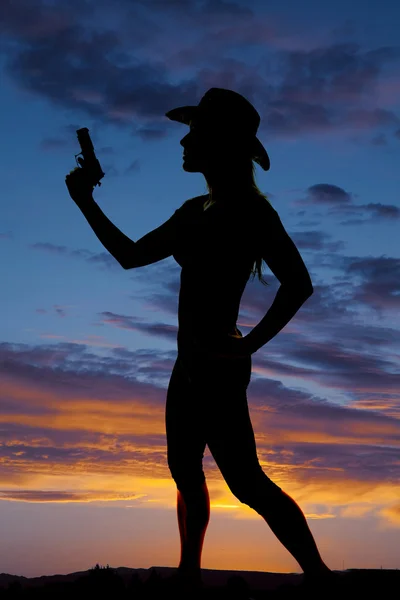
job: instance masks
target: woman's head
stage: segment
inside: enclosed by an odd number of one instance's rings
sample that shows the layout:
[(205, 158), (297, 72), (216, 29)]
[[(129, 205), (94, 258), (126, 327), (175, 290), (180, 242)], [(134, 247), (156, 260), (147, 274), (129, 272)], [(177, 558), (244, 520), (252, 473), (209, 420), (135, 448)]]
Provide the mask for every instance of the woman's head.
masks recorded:
[(231, 128), (222, 128), (209, 122), (202, 122), (199, 120), (190, 122), (190, 131), (180, 142), (184, 150), (183, 159), (184, 157), (183, 170), (190, 172), (201, 172), (205, 176), (208, 186), (212, 188), (225, 189), (245, 185), (251, 181), (251, 170), (252, 164), (250, 138)]
[[(268, 153), (256, 135), (260, 122), (260, 116), (256, 109), (244, 96), (232, 90), (213, 87), (206, 92), (197, 105), (182, 106), (171, 110), (165, 113), (168, 118), (190, 126), (191, 130), (181, 141), (181, 145), (189, 144), (192, 148), (192, 140), (197, 138), (192, 138), (191, 133), (197, 130), (203, 134), (199, 143), (204, 143), (207, 150), (207, 165), (214, 165), (218, 154), (224, 154), (232, 151), (232, 158), (236, 159), (237, 153), (245, 149), (245, 156), (249, 155), (265, 170), (269, 170), (270, 164)], [(190, 171), (198, 171), (193, 162), (195, 156), (188, 156), (183, 169)], [(200, 158), (196, 157), (197, 165), (200, 166)], [(221, 142), (223, 148), (218, 148)], [(205, 169), (204, 164), (201, 169)], [(229, 165), (231, 161), (227, 161)]]

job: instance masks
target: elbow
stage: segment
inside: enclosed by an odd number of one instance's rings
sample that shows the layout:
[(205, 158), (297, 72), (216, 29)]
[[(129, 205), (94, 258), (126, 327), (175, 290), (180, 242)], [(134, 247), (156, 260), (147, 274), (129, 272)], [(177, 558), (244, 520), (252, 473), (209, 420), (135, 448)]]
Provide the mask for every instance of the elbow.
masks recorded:
[(308, 299), (312, 295), (314, 290), (312, 284), (308, 283), (300, 282), (295, 282), (291, 281), (290, 283), (282, 283), (281, 286), (286, 290), (288, 290), (293, 297), (295, 296), (300, 298), (304, 301)]
[(140, 266), (137, 259), (138, 258), (137, 253), (136, 244), (133, 240), (129, 240), (127, 244), (122, 248), (118, 254), (118, 261), (121, 266), (124, 270), (128, 270)]
[(314, 291), (312, 286), (307, 285), (307, 286), (300, 287), (300, 291), (299, 292), (302, 298), (307, 299), (313, 294), (313, 290)]
[(311, 278), (307, 275), (306, 277), (297, 279), (294, 282), (294, 286), (298, 291), (299, 294), (306, 299), (310, 297), (313, 293), (314, 289), (311, 280)]
[(311, 286), (307, 285), (309, 286), (305, 287), (305, 293), (307, 298), (311, 296), (313, 293), (314, 289), (312, 285)]
[(120, 264), (124, 270), (129, 270), (143, 266), (146, 266), (139, 263), (135, 263), (131, 261), (132, 262), (126, 263), (121, 263), (120, 261)]
[(309, 289), (307, 293), (306, 299), (313, 295), (314, 291), (314, 288), (313, 287)]
[(120, 265), (124, 270), (128, 270), (135, 267), (134, 261), (132, 259), (132, 253), (126, 252), (123, 253), (123, 254), (118, 257), (118, 262)]
[(128, 264), (124, 262), (120, 261), (118, 261), (121, 267), (125, 270), (127, 270), (131, 268), (131, 266), (128, 266)]

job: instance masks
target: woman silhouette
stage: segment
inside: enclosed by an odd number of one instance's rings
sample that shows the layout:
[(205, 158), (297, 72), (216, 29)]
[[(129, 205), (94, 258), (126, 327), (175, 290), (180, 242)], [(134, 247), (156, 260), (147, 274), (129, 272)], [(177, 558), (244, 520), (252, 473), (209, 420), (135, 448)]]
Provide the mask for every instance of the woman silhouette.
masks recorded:
[[(165, 412), (168, 466), (177, 487), (177, 511), (181, 548), (178, 578), (191, 588), (201, 587), (201, 552), (210, 514), (210, 501), (202, 464), (206, 444), (232, 493), (262, 516), (277, 537), (298, 562), (306, 577), (313, 581), (323, 579), (332, 573), (322, 560), (303, 513), (297, 503), (264, 473), (258, 460), (254, 435), (248, 408), (246, 391), (250, 381), (252, 364), (251, 355), (271, 339), (289, 322), (313, 291), (309, 274), (296, 247), (286, 232), (277, 213), (254, 183), (254, 159), (265, 170), (269, 169), (269, 156), (256, 136), (260, 120), (258, 112), (242, 95), (230, 90), (212, 87), (197, 105), (177, 108), (166, 113), (166, 117), (190, 126), (190, 132), (180, 141), (184, 149), (184, 170), (204, 174), (209, 193), (186, 201), (165, 223), (134, 242), (111, 223), (95, 202), (83, 168), (72, 172), (65, 178), (68, 190), (102, 243), (125, 270), (148, 265), (172, 255), (182, 268), (178, 315), (178, 353), (168, 387)], [(272, 305), (260, 323), (244, 338), (236, 325), (241, 298), (250, 274), (257, 270), (260, 281), (263, 258), (281, 284)]]
[[(276, 212), (254, 184), (254, 159), (267, 171), (270, 165), (268, 155), (256, 136), (260, 120), (259, 114), (244, 97), (230, 90), (212, 87), (203, 97), (198, 105), (173, 109), (165, 116), (190, 126), (190, 131), (180, 142), (184, 149), (184, 170), (204, 174), (209, 194), (188, 200), (175, 214), (177, 239), (173, 255), (182, 268), (179, 304), (178, 356), (169, 383), (166, 406), (166, 426), (169, 469), (177, 486), (177, 508), (181, 547), (181, 554), (178, 572), (187, 580), (201, 583), (201, 552), (210, 514), (210, 503), (202, 462), (206, 443), (233, 495), (261, 515), (281, 542), (294, 557), (310, 580), (332, 574), (321, 558), (303, 513), (295, 501), (267, 477), (258, 461), (254, 435), (248, 409), (246, 391), (251, 375), (251, 355), (279, 332), (289, 321), (313, 291), (311, 280), (299, 252), (286, 232)], [(236, 326), (241, 297), (254, 262), (261, 280), (261, 259), (266, 261), (281, 284), (273, 304), (264, 319), (244, 338)]]

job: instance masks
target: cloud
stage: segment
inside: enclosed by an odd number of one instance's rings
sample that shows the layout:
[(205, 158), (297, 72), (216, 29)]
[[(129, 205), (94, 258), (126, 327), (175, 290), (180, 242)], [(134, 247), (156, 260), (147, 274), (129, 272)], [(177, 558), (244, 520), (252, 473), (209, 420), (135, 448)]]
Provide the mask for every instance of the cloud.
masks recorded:
[[(111, 472), (120, 475), (131, 473), (137, 478), (170, 479), (166, 459), (166, 446), (164, 418), (166, 386), (174, 360), (156, 353), (133, 352), (123, 348), (110, 348), (106, 357), (96, 356), (83, 346), (63, 343), (33, 347), (3, 343), (0, 347), (1, 371), (1, 397), (0, 456), (2, 464), (2, 486), (11, 481), (16, 472), (29, 474), (33, 470), (47, 482), (53, 477), (97, 473), (100, 479)], [(291, 482), (293, 486), (323, 485), (331, 489), (339, 484), (359, 485), (364, 491), (386, 485), (387, 491), (399, 476), (398, 447), (400, 440), (400, 426), (397, 418), (376, 407), (359, 409), (356, 404), (341, 405), (280, 383), (279, 366), (267, 358), (259, 359), (254, 364), (256, 377), (249, 386), (249, 399), (260, 460), (267, 473), (277, 482)], [(203, 459), (211, 478), (220, 481), (220, 475), (210, 454)], [(268, 365), (274, 369), (274, 377), (264, 378), (259, 376)], [(327, 369), (315, 362), (313, 372), (321, 368), (320, 383), (324, 381), (322, 373)], [(311, 369), (305, 371), (308, 381), (313, 382)], [(348, 375), (358, 373), (352, 364)], [(290, 373), (299, 382), (299, 371)], [(138, 380), (145, 373), (148, 383)], [(367, 378), (363, 387), (371, 386)], [(286, 376), (292, 371), (287, 364)], [(300, 348), (299, 357), (306, 349)], [(355, 378), (353, 389), (358, 385)]]
[(164, 323), (149, 323), (141, 322), (137, 319), (128, 316), (120, 315), (107, 311), (101, 313), (103, 323), (111, 324), (119, 328), (137, 331), (158, 337), (164, 337), (171, 341), (176, 341), (178, 329), (177, 325), (168, 325)]
[(398, 526), (396, 527), (400, 527), (400, 504), (396, 504), (383, 508), (381, 512), (381, 515), (388, 520), (392, 524)]
[[(0, 499), (12, 502), (120, 502), (131, 498), (141, 505), (161, 504), (172, 509), (175, 505), (174, 484), (167, 465), (165, 425), (165, 406), (166, 392), (176, 353), (109, 348), (98, 356), (89, 345), (61, 342), (48, 345), (0, 344), (0, 460), (2, 467), (0, 478)], [(395, 503), (399, 476), (398, 449), (400, 443), (399, 402), (395, 380), (391, 403), (358, 407), (357, 390), (362, 383), (361, 399), (383, 397), (388, 382), (375, 371), (372, 378), (365, 377), (367, 370), (359, 367), (364, 347), (375, 342), (366, 334), (357, 344), (358, 353), (348, 367), (348, 356), (332, 353), (322, 346), (310, 357), (304, 343), (282, 341), (280, 349), (287, 356), (283, 361), (278, 349), (253, 357), (253, 378), (247, 392), (260, 463), (267, 474), (300, 502), (309, 519), (348, 518), (375, 513), (389, 525), (395, 517), (389, 509)], [(232, 501), (232, 495), (207, 447), (203, 463), (212, 496), (222, 510), (235, 512), (234, 518), (255, 518), (240, 503)], [(347, 392), (354, 398), (354, 402), (336, 403), (301, 388), (301, 381), (312, 386), (317, 381), (328, 390)], [(363, 513), (360, 504), (370, 507)], [(118, 322), (122, 316), (111, 314)]]
[(377, 146), (386, 146), (388, 142), (386, 136), (383, 134), (378, 134), (371, 139), (371, 144)]
[(362, 206), (366, 210), (370, 213), (371, 217), (379, 217), (388, 218), (392, 220), (395, 219), (400, 219), (400, 209), (398, 206), (379, 203), (368, 203)]
[(280, 80), (273, 91), (273, 97), (269, 103), (271, 110), (267, 118), (267, 123), (273, 130), (282, 134), (287, 133), (310, 131), (323, 131), (339, 129), (366, 129), (397, 124), (399, 120), (396, 114), (386, 108), (373, 106), (370, 97), (379, 80), (385, 65), (398, 61), (399, 53), (397, 48), (384, 47), (364, 52), (356, 43), (341, 43), (305, 51), (301, 50), (282, 53), (280, 60)]
[[(400, 219), (400, 208), (393, 204), (373, 203), (355, 204), (356, 194), (345, 190), (342, 188), (333, 184), (323, 183), (319, 183), (311, 186), (306, 189), (304, 197), (294, 201), (294, 204), (302, 206), (309, 205), (313, 205), (316, 207), (327, 207), (329, 210), (329, 216), (339, 216), (346, 219), (340, 222), (341, 225), (359, 225), (375, 223), (377, 218), (384, 220), (391, 221), (394, 219)], [(307, 237), (312, 234), (316, 232), (307, 231)], [(298, 216), (303, 216), (305, 212), (301, 211)]]
[(125, 173), (126, 174), (139, 172), (140, 170), (140, 161), (136, 159), (126, 168)]
[(340, 516), (347, 518), (362, 518), (368, 514), (375, 510), (375, 506), (372, 504), (366, 502), (362, 503), (355, 502), (353, 505), (347, 506), (340, 509)]
[(310, 201), (319, 205), (324, 204), (347, 205), (352, 202), (352, 194), (337, 186), (330, 184), (323, 183), (319, 184), (315, 184), (309, 187), (307, 191)]
[(48, 35), (55, 36), (63, 31), (70, 26), (71, 22), (75, 19), (74, 12), (69, 12), (80, 7), (80, 15), (85, 17), (88, 13), (89, 7), (87, 2), (79, 2), (75, 0), (68, 0), (64, 2), (64, 6), (52, 6), (41, 0), (3, 0), (2, 5), (3, 13), (0, 28), (3, 35), (19, 38), (28, 42), (32, 42), (39, 41)]
[(80, 258), (90, 263), (95, 263), (108, 268), (121, 270), (122, 268), (113, 256), (108, 252), (95, 253), (85, 249), (78, 249), (74, 250), (67, 247), (46, 242), (37, 242), (33, 244), (30, 244), (29, 247), (35, 250), (44, 251), (53, 254), (67, 256), (76, 258)]
[(0, 500), (34, 503), (85, 503), (99, 501), (106, 501), (133, 500), (144, 497), (144, 494), (110, 492), (105, 490), (93, 492), (76, 492), (54, 491), (28, 490), (10, 490), (4, 491), (0, 490)]
[[(11, 4), (8, 0), (2, 27), (3, 35), (8, 41), (5, 64), (7, 75), (26, 90), (41, 96), (62, 110), (69, 109), (91, 117), (98, 124), (111, 124), (117, 127), (131, 127), (131, 133), (145, 140), (161, 140), (174, 127), (165, 117), (165, 112), (175, 106), (197, 103), (207, 88), (214, 86), (232, 88), (242, 93), (261, 110), (261, 130), (276, 137), (314, 133), (379, 129), (398, 128), (400, 121), (393, 109), (397, 80), (391, 72), (398, 65), (399, 53), (397, 48), (386, 46), (366, 50), (354, 43), (335, 43), (316, 38), (311, 49), (308, 31), (303, 37), (308, 39), (305, 47), (300, 36), (290, 42), (287, 25), (271, 20), (268, 27), (255, 11), (233, 2), (145, 2), (133, 4), (123, 1), (115, 5), (105, 1), (97, 3), (69, 0), (62, 6), (48, 7), (46, 2), (20, 0)], [(248, 43), (253, 44), (257, 66), (229, 57), (231, 51)], [(54, 138), (41, 143), (45, 149), (63, 143)], [(98, 21), (108, 23), (108, 27), (95, 27)]]
[(399, 283), (400, 269), (400, 259), (382, 256), (384, 257), (361, 257), (348, 262), (347, 269), (348, 275), (358, 279), (360, 283), (354, 287), (353, 299), (361, 304), (366, 305), (375, 310), (381, 315), (382, 309), (389, 310), (398, 310), (400, 303), (400, 287)]
[(60, 138), (56, 138), (52, 137), (54, 138), (44, 138), (40, 143), (40, 147), (41, 149), (47, 151), (45, 150), (53, 151), (59, 148), (64, 148), (69, 145), (68, 144), (68, 140), (65, 140)]

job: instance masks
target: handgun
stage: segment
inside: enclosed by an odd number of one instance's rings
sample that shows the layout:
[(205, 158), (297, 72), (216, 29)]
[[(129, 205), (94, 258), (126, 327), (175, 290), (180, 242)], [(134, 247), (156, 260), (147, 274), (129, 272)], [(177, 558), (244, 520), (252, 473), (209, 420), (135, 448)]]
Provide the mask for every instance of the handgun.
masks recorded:
[[(86, 171), (89, 179), (94, 187), (97, 185), (101, 186), (100, 178), (101, 180), (105, 175), (95, 154), (93, 144), (90, 137), (88, 127), (76, 130), (79, 143), (81, 148), (81, 152), (75, 155), (78, 166)], [(76, 158), (80, 155), (84, 158)]]

